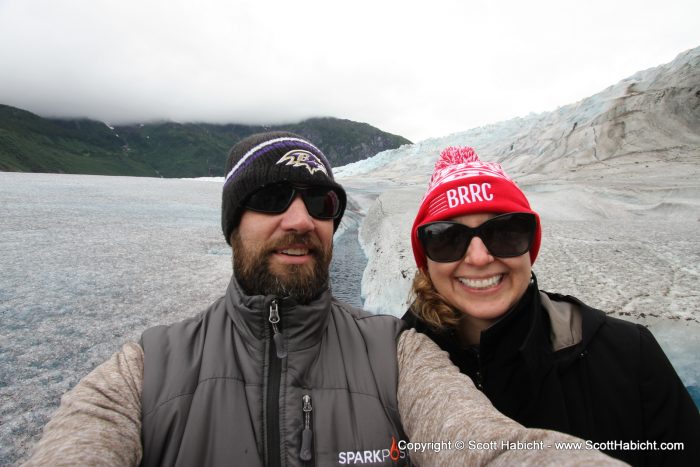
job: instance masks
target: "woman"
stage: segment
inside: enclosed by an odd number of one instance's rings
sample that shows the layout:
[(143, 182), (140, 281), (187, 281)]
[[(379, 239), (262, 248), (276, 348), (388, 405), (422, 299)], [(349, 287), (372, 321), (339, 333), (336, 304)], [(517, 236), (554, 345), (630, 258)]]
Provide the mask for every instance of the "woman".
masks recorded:
[[(502, 413), (529, 427), (547, 428), (569, 433), (595, 443), (610, 454), (634, 465), (700, 465), (700, 415), (690, 396), (651, 333), (643, 326), (612, 318), (570, 296), (541, 292), (531, 268), (541, 245), (541, 221), (523, 193), (498, 164), (481, 162), (471, 147), (449, 148), (442, 152), (412, 227), (412, 245), (418, 269), (413, 285), (415, 299), (404, 319), (418, 330), (424, 332), (449, 353), (453, 362), (481, 389)], [(683, 449), (660, 450), (663, 442), (684, 442)]]

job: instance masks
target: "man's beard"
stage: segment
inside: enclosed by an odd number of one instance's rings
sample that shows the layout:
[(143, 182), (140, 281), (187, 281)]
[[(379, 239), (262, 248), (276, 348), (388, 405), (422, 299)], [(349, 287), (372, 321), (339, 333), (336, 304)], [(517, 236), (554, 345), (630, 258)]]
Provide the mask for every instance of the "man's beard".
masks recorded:
[[(306, 234), (302, 235), (291, 233), (275, 241), (268, 241), (255, 250), (253, 245), (244, 245), (237, 230), (232, 235), (231, 242), (233, 253), (233, 260), (234, 276), (245, 293), (249, 295), (274, 295), (280, 297), (290, 297), (300, 303), (309, 303), (328, 287), (329, 266), (332, 256), (332, 244), (325, 250), (317, 237)], [(302, 244), (309, 246), (312, 260), (302, 264), (271, 265), (271, 261), (276, 249), (283, 245)], [(273, 267), (278, 271), (273, 271)]]

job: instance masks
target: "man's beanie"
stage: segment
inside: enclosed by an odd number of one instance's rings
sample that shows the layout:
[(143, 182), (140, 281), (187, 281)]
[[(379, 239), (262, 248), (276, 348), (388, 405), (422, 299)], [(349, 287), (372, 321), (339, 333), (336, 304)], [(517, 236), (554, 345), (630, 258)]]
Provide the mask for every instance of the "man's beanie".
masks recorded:
[(285, 181), (295, 184), (310, 186), (325, 186), (334, 188), (338, 193), (341, 205), (340, 214), (333, 222), (336, 230), (346, 206), (346, 196), (342, 186), (335, 182), (330, 165), (323, 153), (310, 142), (295, 134), (287, 132), (268, 132), (250, 135), (233, 146), (229, 153), (226, 165), (226, 173), (222, 198), (222, 228), (226, 240), (230, 245), (230, 237), (240, 220), (244, 203), (253, 192), (264, 186)]
[(541, 227), (539, 215), (532, 210), (526, 197), (511, 178), (505, 173), (500, 164), (494, 163), (482, 162), (471, 147), (449, 147), (443, 150), (435, 166), (434, 171), (414, 222), (411, 233), (412, 246), (416, 263), (419, 269), (425, 270), (427, 266), (426, 257), (417, 235), (417, 227), (424, 224), (470, 214), (488, 213), (528, 212), (536, 215), (537, 227), (533, 243), (529, 251), (532, 264), (536, 258), (541, 244)]

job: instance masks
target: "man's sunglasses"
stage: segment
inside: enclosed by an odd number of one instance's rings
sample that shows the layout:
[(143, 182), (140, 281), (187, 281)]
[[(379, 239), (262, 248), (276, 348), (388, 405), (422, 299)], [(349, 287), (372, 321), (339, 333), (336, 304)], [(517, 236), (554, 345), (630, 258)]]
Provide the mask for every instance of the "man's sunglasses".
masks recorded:
[(297, 194), (300, 194), (308, 212), (313, 217), (319, 219), (335, 219), (340, 215), (341, 207), (340, 195), (331, 187), (319, 186), (299, 187), (285, 182), (265, 186), (252, 193), (244, 203), (244, 207), (251, 210), (266, 213), (283, 213), (288, 209)]
[(473, 237), (476, 236), (480, 238), (492, 256), (504, 258), (520, 256), (530, 249), (536, 229), (536, 216), (531, 213), (507, 213), (491, 218), (474, 229), (457, 222), (445, 221), (434, 222), (422, 225), (417, 230), (418, 238), (428, 258), (436, 262), (454, 262), (463, 258)]

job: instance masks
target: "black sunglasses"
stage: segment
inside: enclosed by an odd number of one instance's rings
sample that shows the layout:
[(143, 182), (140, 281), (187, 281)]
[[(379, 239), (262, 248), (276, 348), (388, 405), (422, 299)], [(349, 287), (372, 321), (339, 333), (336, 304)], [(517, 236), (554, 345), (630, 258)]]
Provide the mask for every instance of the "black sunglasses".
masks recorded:
[(507, 213), (491, 218), (477, 227), (472, 228), (457, 222), (445, 221), (433, 222), (419, 226), (417, 230), (419, 240), (428, 258), (436, 262), (454, 262), (463, 258), (473, 237), (476, 236), (480, 238), (492, 256), (504, 258), (520, 256), (530, 250), (536, 229), (536, 216), (531, 213)]
[(266, 213), (283, 213), (288, 209), (297, 194), (300, 194), (308, 212), (313, 217), (319, 219), (335, 219), (340, 215), (341, 207), (341, 197), (332, 187), (318, 186), (300, 187), (284, 182), (261, 187), (249, 196), (243, 205), (246, 209)]

